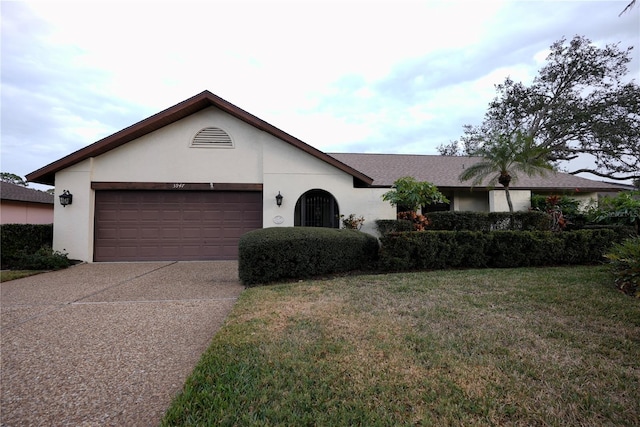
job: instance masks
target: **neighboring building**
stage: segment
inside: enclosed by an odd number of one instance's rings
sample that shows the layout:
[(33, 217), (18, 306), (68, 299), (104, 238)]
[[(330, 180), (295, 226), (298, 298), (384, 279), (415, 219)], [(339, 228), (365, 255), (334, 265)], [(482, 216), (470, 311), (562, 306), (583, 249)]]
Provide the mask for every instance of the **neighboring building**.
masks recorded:
[[(205, 91), (195, 96), (27, 175), (27, 180), (56, 186), (56, 196), (67, 190), (73, 194), (73, 204), (64, 208), (57, 202), (55, 206), (54, 249), (63, 250), (72, 258), (87, 261), (123, 261), (236, 259), (238, 238), (251, 229), (282, 226), (313, 226), (338, 227), (340, 214), (363, 216), (366, 221), (363, 230), (375, 234), (375, 219), (395, 219), (396, 209), (381, 199), (396, 178), (410, 176), (435, 183), (453, 201), (449, 209), (491, 211), (507, 210), (503, 190), (479, 187), (471, 191), (468, 184), (456, 180), (462, 168), (475, 160), (463, 157), (417, 156), (324, 153), (209, 92)], [(511, 194), (518, 209), (527, 209), (531, 190), (542, 193), (577, 193), (586, 200), (600, 191), (615, 191), (617, 187), (564, 174), (553, 174), (545, 179), (521, 177)], [(277, 195), (283, 196), (280, 206), (277, 202)]]
[(52, 224), (54, 217), (54, 198), (52, 194), (5, 182), (0, 182), (0, 224), (10, 224), (14, 223), (23, 224)]
[[(435, 184), (442, 193), (449, 199), (450, 203), (444, 206), (427, 207), (428, 210), (481, 211), (487, 212), (509, 211), (503, 187), (499, 184), (494, 188), (489, 188), (485, 185), (471, 188), (470, 182), (461, 182), (458, 177), (466, 167), (478, 162), (480, 158), (461, 156), (378, 154), (330, 153), (333, 157), (366, 174), (374, 179), (373, 185), (389, 187), (400, 177), (411, 176), (420, 181), (427, 181)], [(522, 174), (510, 184), (510, 191), (515, 210), (527, 210), (530, 206), (531, 194), (548, 195), (568, 195), (580, 201), (583, 207), (597, 202), (599, 193), (606, 191), (618, 192), (628, 188), (623, 185), (595, 181), (564, 173), (549, 172), (546, 176), (529, 176)]]

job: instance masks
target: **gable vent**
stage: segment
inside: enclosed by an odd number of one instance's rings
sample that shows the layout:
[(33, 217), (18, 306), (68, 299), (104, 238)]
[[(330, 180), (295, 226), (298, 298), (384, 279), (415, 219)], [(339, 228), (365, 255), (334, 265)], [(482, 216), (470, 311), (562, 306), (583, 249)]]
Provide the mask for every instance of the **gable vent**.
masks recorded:
[(195, 136), (191, 144), (192, 147), (233, 147), (233, 143), (229, 134), (220, 128), (214, 127), (209, 127), (199, 131)]

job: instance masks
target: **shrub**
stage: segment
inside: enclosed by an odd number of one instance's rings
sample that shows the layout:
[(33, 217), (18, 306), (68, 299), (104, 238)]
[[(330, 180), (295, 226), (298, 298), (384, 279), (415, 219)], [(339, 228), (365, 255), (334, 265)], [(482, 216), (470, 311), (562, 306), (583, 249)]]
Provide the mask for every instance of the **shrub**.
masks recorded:
[(341, 223), (342, 221), (343, 228), (347, 229), (356, 230), (360, 230), (365, 220), (363, 216), (357, 217), (353, 214), (351, 214), (347, 217), (343, 216), (345, 215), (340, 215)]
[(536, 231), (498, 231), (490, 232), (468, 231), (435, 231), (389, 234), (381, 238), (382, 246), (379, 263), (380, 269), (392, 271), (453, 268), (514, 267), (577, 264), (587, 264), (600, 262), (604, 253), (610, 246), (616, 234), (611, 230), (603, 229), (559, 233)]
[[(468, 231), (480, 231), (503, 230), (509, 229), (510, 225), (510, 214), (507, 212), (456, 212), (446, 211), (444, 212), (435, 212), (427, 213), (426, 216), (431, 223), (429, 229), (433, 230)], [(545, 231), (550, 229), (550, 218), (545, 212), (529, 211), (527, 212), (514, 212), (514, 216), (516, 229), (530, 231)]]
[(531, 209), (543, 212), (547, 212), (555, 220), (553, 226), (559, 229), (573, 230), (583, 228), (587, 221), (587, 215), (581, 211), (580, 205), (580, 201), (565, 195), (557, 195), (545, 196), (533, 194), (531, 198)]
[(34, 254), (44, 246), (52, 247), (53, 238), (53, 224), (5, 224), (0, 226), (0, 239), (2, 247), (0, 261), (2, 268), (17, 268), (14, 264), (20, 259), (29, 254)]
[(403, 177), (396, 180), (393, 184), (392, 190), (385, 193), (382, 197), (384, 201), (390, 202), (392, 206), (397, 206), (405, 209), (409, 211), (416, 211), (422, 206), (430, 205), (436, 203), (446, 203), (450, 201), (442, 194), (434, 184), (426, 181), (418, 181), (412, 177)]
[(629, 295), (640, 298), (640, 236), (628, 239), (621, 243), (614, 245), (610, 252), (604, 256), (610, 261), (611, 270), (615, 278), (615, 283), (617, 288)]
[(633, 227), (637, 235), (640, 234), (640, 191), (632, 191), (630, 192), (620, 192), (614, 198), (606, 197), (601, 200), (599, 208), (592, 210), (589, 214), (592, 221), (601, 224), (624, 224)]
[(406, 212), (401, 212), (397, 214), (398, 220), (403, 220), (411, 222), (413, 231), (424, 231), (430, 224), (430, 222), (424, 215), (418, 214), (414, 211), (404, 211)]
[(12, 269), (29, 270), (56, 270), (66, 268), (71, 265), (71, 261), (68, 259), (67, 254), (52, 250), (52, 248), (48, 246), (44, 246), (33, 253), (29, 253), (25, 252), (19, 253), (12, 265)]
[(388, 234), (409, 231), (413, 231), (413, 225), (411, 221), (405, 220), (399, 220), (376, 220), (377, 229), (380, 235), (384, 236)]
[(354, 230), (305, 227), (277, 227), (251, 231), (242, 236), (239, 243), (239, 275), (242, 282), (247, 285), (270, 282), (282, 279), (295, 279), (371, 268), (377, 259), (378, 245), (377, 239), (371, 235)]
[(616, 235), (615, 241), (620, 242), (628, 238), (633, 237), (637, 235), (633, 226), (621, 224), (587, 224), (581, 229), (588, 230), (597, 230), (608, 229), (613, 231)]

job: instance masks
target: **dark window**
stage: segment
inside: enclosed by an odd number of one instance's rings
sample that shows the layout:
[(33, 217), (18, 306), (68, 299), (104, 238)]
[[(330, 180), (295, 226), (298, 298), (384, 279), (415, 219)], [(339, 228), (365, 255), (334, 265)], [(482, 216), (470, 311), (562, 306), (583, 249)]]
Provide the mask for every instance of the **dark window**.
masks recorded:
[(422, 212), (425, 213), (429, 212), (450, 211), (451, 207), (449, 203), (435, 203), (433, 204), (428, 205), (422, 207)]
[(310, 190), (302, 195), (298, 200), (295, 207), (295, 211), (294, 226), (339, 228), (339, 210), (338, 205), (334, 197), (329, 193), (323, 190)]
[(422, 212), (425, 213), (431, 212), (448, 211), (453, 211), (452, 206), (454, 193), (442, 193), (449, 199), (449, 203), (436, 203), (425, 206), (422, 206)]

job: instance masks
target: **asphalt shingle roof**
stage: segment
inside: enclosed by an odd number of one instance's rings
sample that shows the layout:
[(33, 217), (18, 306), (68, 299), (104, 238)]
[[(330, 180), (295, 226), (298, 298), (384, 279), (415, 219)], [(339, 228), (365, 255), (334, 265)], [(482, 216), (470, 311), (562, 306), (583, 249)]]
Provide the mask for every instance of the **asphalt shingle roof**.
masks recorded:
[[(440, 188), (467, 188), (471, 187), (471, 181), (461, 182), (458, 177), (465, 167), (479, 161), (479, 157), (457, 156), (420, 155), (385, 154), (329, 153), (332, 157), (365, 174), (374, 179), (373, 186), (391, 186), (395, 180), (402, 177), (411, 176), (420, 181), (428, 181)], [(545, 177), (536, 176), (530, 177), (520, 173), (517, 181), (512, 183), (509, 188), (556, 191), (560, 190), (599, 191), (618, 191), (626, 187), (617, 184), (591, 180), (565, 173), (551, 172)]]
[(7, 200), (29, 202), (35, 203), (52, 204), (54, 203), (54, 195), (41, 191), (5, 182), (0, 182), (0, 198), (3, 200)]

